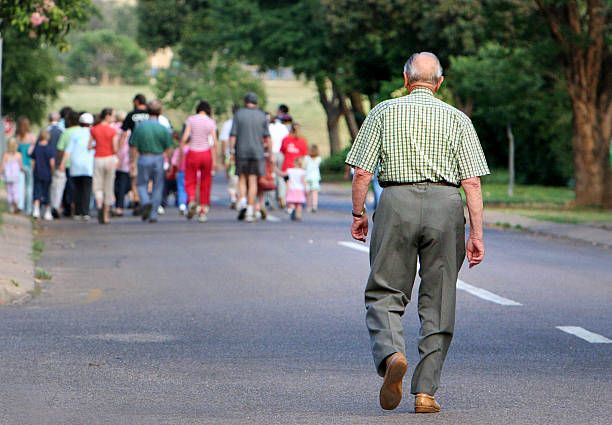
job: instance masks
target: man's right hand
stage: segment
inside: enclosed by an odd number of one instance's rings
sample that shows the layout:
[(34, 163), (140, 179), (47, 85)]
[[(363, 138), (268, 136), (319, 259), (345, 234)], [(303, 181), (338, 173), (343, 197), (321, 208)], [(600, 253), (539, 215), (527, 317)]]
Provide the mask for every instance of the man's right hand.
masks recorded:
[(470, 269), (471, 268), (481, 263), (484, 257), (485, 251), (484, 243), (482, 239), (470, 236), (467, 241), (466, 246), (466, 250)]

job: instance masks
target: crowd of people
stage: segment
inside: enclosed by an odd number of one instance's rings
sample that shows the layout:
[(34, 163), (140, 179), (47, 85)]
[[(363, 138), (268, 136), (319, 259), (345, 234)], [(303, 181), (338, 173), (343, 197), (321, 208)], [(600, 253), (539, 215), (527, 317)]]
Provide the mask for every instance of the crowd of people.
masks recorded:
[(279, 208), (286, 211), (294, 221), (301, 221), (304, 203), (308, 212), (317, 212), (321, 176), (319, 170), (321, 159), (316, 145), (308, 146), (286, 105), (280, 105), (275, 115), (266, 113), (259, 108), (255, 93), (246, 93), (243, 108), (233, 105), (231, 118), (223, 123), (219, 132), (209, 103), (203, 100), (195, 107), (195, 113), (187, 118), (180, 131), (176, 131), (163, 113), (160, 101), (147, 102), (144, 95), (138, 93), (133, 99), (134, 109), (128, 113), (108, 107), (96, 114), (67, 107), (49, 114), (49, 124), (36, 136), (32, 133), (29, 118), (23, 117), (18, 119), (14, 135), (8, 141), (0, 166), (0, 173), (6, 185), (10, 213), (22, 212), (36, 219), (52, 220), (67, 216), (79, 221), (91, 221), (90, 209), (94, 206), (99, 224), (108, 224), (112, 217), (125, 216), (127, 208), (144, 221), (156, 222), (159, 215), (165, 214), (171, 198), (180, 213), (190, 219), (206, 222), (210, 213), (212, 177), (217, 171), (224, 170), (227, 178), (229, 206), (238, 211), (237, 219), (249, 222), (267, 219), (269, 209)]

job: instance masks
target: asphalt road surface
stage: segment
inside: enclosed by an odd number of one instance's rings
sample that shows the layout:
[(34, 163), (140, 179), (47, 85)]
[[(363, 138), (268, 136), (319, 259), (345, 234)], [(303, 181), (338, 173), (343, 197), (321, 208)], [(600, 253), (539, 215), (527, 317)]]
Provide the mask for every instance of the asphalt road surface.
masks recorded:
[[(0, 424), (574, 424), (611, 424), (612, 418), (612, 250), (539, 237), (525, 233), (487, 229), (485, 235), (488, 252), (483, 264), (471, 270), (462, 269), (458, 294), (456, 332), (436, 396), (443, 408), (438, 415), (415, 415), (412, 398), (408, 393), (396, 411), (383, 412), (377, 403), (381, 379), (375, 374), (364, 318), (363, 290), (369, 269), (366, 245), (350, 244), (348, 202), (324, 197), (319, 213), (306, 214), (302, 223), (292, 223), (284, 213), (274, 210), (274, 222), (238, 223), (226, 204), (222, 185), (215, 185), (215, 200), (208, 223), (188, 222), (172, 208), (154, 225), (127, 216), (107, 226), (62, 220), (48, 224), (41, 234), (46, 247), (39, 265), (54, 276), (41, 293), (26, 305), (0, 307)], [(413, 302), (404, 317), (409, 365), (417, 363), (418, 316)]]

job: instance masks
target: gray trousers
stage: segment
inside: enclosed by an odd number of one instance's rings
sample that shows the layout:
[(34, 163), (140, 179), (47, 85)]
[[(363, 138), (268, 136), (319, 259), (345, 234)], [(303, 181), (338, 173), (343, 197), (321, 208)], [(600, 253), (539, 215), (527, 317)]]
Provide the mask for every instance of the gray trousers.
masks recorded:
[(406, 353), (401, 318), (410, 299), (417, 269), (417, 257), (420, 264), (419, 274), (421, 278), (418, 300), (418, 309), (421, 325), (418, 349), (421, 358), (414, 371), (411, 386), (411, 394), (422, 393), (434, 395), (438, 388), (442, 368), (454, 331), (456, 292), (457, 277), (465, 256), (465, 221), (463, 213), (463, 205), (459, 191), (453, 187), (427, 184), (391, 186), (384, 189), (375, 215), (370, 250), (371, 271), (365, 292), (366, 322), (370, 334), (371, 346), (377, 372), (384, 377), (386, 357), (396, 352)]

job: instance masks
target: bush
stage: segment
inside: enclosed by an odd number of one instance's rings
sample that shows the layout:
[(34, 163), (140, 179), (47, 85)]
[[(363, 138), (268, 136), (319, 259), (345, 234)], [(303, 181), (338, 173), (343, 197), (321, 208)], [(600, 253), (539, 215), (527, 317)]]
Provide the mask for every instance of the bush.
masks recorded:
[(345, 168), (345, 160), (347, 156), (351, 146), (347, 146), (346, 148), (341, 151), (331, 155), (323, 160), (320, 167), (322, 173), (336, 173), (343, 172)]

